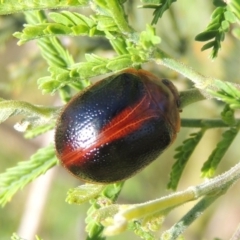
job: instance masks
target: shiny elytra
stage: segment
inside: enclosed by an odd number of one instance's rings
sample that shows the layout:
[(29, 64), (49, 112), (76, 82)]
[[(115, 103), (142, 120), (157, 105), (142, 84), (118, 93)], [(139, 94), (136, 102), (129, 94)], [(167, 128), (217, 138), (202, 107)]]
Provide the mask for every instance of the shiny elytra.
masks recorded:
[(142, 70), (128, 69), (119, 74), (108, 77), (94, 84), (85, 90), (76, 95), (63, 109), (57, 121), (55, 136), (56, 153), (63, 166), (74, 175), (87, 182), (106, 183), (118, 182), (126, 179), (132, 176), (141, 170), (153, 161), (173, 142), (180, 127), (179, 106), (179, 96), (177, 91), (173, 84), (167, 79), (159, 79), (148, 71)]

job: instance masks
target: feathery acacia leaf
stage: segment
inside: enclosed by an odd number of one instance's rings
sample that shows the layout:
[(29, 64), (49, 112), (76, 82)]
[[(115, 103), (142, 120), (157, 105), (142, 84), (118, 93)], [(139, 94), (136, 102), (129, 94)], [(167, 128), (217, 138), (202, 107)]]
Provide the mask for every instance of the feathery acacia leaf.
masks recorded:
[(208, 90), (209, 93), (213, 96), (222, 101), (226, 103), (233, 109), (239, 109), (240, 107), (240, 88), (239, 86), (237, 87), (230, 83), (218, 80), (216, 80), (215, 83), (215, 87), (220, 90), (216, 91)]
[(168, 10), (173, 3), (177, 1), (178, 0), (143, 0), (141, 1), (145, 4), (141, 7), (145, 8), (149, 8), (154, 9), (153, 16), (152, 24), (157, 24), (158, 20), (163, 16), (164, 12)]
[(33, 10), (56, 9), (57, 8), (76, 7), (80, 7), (85, 6), (89, 3), (89, 0), (44, 0), (38, 1), (20, 0), (22, 1), (16, 0), (1, 0), (0, 3), (0, 15), (5, 14), (9, 14), (26, 11)]
[(230, 107), (229, 105), (226, 105), (223, 110), (221, 114), (222, 120), (226, 123), (231, 127), (222, 134), (222, 138), (218, 143), (216, 147), (211, 154), (208, 159), (204, 164), (201, 170), (202, 174), (203, 177), (207, 177), (209, 178), (213, 176), (217, 168), (223, 157), (237, 135), (239, 131), (240, 125), (240, 123), (235, 120), (234, 116), (234, 112)]
[(170, 179), (168, 184), (168, 188), (175, 190), (176, 189), (181, 176), (186, 164), (194, 150), (200, 141), (204, 134), (206, 129), (201, 129), (200, 131), (196, 133), (192, 133), (188, 139), (184, 140), (182, 145), (177, 148), (176, 149), (176, 153), (173, 157), (177, 160), (176, 161), (172, 167), (172, 169), (170, 175)]
[(21, 101), (9, 100), (5, 100), (0, 98), (0, 123), (4, 122), (4, 121), (13, 116), (18, 115), (24, 115), (25, 117), (19, 125), (20, 128), (22, 127), (20, 125), (25, 126), (29, 129), (32, 127), (50, 123), (54, 119), (57, 112), (58, 112), (58, 108), (54, 107), (47, 107), (36, 105), (31, 104), (27, 102)]
[(229, 129), (222, 134), (222, 138), (220, 142), (219, 142), (214, 150), (211, 154), (208, 159), (204, 164), (201, 170), (202, 174), (203, 177), (207, 177), (209, 178), (213, 176), (215, 172), (217, 167), (228, 149), (237, 135), (239, 131), (239, 129), (235, 127), (233, 127)]
[(225, 34), (230, 30), (230, 24), (234, 23), (238, 20), (237, 19), (231, 8), (227, 6), (225, 2), (219, 1), (215, 1), (215, 5), (219, 6), (214, 10), (214, 11), (211, 16), (211, 20), (206, 29), (206, 30), (199, 34), (195, 37), (195, 40), (200, 41), (206, 42), (207, 41), (211, 41), (203, 45), (201, 51), (202, 49), (202, 51), (207, 49), (212, 48), (211, 57), (213, 58), (217, 57), (217, 55), (221, 47), (221, 43), (224, 39), (225, 38)]
[(5, 173), (0, 174), (0, 205), (4, 206), (8, 201), (10, 201), (14, 194), (19, 190), (25, 187), (29, 183), (41, 175), (54, 166), (58, 163), (58, 161), (55, 155), (55, 150), (52, 144), (47, 147), (43, 148), (39, 150), (33, 155), (31, 157), (29, 161), (20, 162), (14, 167), (7, 169)]

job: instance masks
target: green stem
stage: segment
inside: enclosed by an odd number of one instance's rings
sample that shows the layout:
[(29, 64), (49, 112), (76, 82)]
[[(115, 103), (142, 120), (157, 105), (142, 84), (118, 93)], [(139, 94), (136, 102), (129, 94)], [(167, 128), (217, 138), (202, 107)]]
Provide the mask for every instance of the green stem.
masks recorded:
[(159, 49), (155, 49), (155, 50), (152, 55), (152, 60), (156, 62), (156, 63), (167, 67), (181, 74), (192, 81), (195, 84), (196, 88), (202, 89), (201, 90), (205, 97), (209, 97), (210, 96), (208, 92), (208, 91), (213, 90), (218, 90), (217, 86), (217, 82), (221, 81), (220, 80), (212, 78), (206, 77), (197, 72), (188, 66), (171, 58), (165, 53)]
[(187, 189), (187, 190), (175, 193), (165, 197), (145, 203), (126, 206), (126, 205), (119, 208), (120, 210), (114, 217), (114, 225), (110, 226), (105, 229), (104, 234), (109, 236), (121, 233), (123, 231), (127, 228), (127, 222), (132, 220), (135, 219), (139, 219), (157, 212), (164, 211), (167, 209), (176, 207), (177, 206), (181, 205), (189, 201), (191, 201), (195, 199), (195, 193), (192, 188)]
[(193, 81), (196, 84), (200, 86), (205, 85), (206, 78), (202, 75), (198, 73), (191, 68), (184, 64), (175, 60), (159, 49), (155, 49), (154, 53), (153, 54), (153, 60), (156, 61), (157, 64), (163, 65), (179, 73)]
[[(199, 128), (221, 128), (228, 127), (230, 126), (223, 121), (224, 120), (218, 119), (181, 119), (181, 127)], [(240, 119), (236, 120), (238, 125), (238, 121), (240, 124)]]
[(195, 199), (195, 194), (193, 190), (191, 189), (187, 189), (189, 190), (178, 192), (176, 193), (163, 198), (147, 202), (148, 203), (138, 204), (127, 210), (122, 214), (123, 217), (127, 219), (141, 218), (147, 215), (149, 215), (149, 212), (153, 212), (157, 210), (158, 211), (162, 211), (168, 208), (176, 207), (177, 206), (187, 202)]
[(74, 7), (82, 7), (87, 5), (87, 1), (80, 3), (75, 3), (78, 1), (58, 1), (57, 5), (55, 1), (41, 0), (43, 1), (31, 1), (28, 3), (23, 3), (27, 1), (13, 1), (4, 1), (0, 3), (1, 7), (0, 8), (0, 15), (17, 13), (25, 11), (34, 10), (35, 10), (56, 9)]
[(179, 107), (183, 108), (193, 103), (199, 101), (204, 100), (207, 98), (197, 89), (191, 89), (184, 91), (180, 92), (180, 100), (181, 106)]
[[(213, 201), (222, 194), (234, 183), (240, 178), (240, 163), (239, 163), (225, 173), (218, 176), (199, 185), (191, 187), (183, 191), (175, 193), (165, 197), (152, 201), (140, 204), (130, 205), (129, 206), (125, 205), (118, 205), (120, 210), (114, 217), (114, 221), (112, 225), (106, 228), (105, 233), (107, 235), (113, 235), (117, 234), (126, 229), (128, 221), (136, 219), (140, 219), (148, 215), (158, 213), (167, 209), (172, 208), (172, 209), (189, 201), (195, 200), (203, 196), (207, 197), (204, 204), (203, 203), (202, 210), (206, 205), (206, 207)], [(192, 220), (194, 220), (194, 216)]]
[(226, 172), (199, 185), (193, 188), (196, 194), (196, 198), (200, 197), (204, 195), (213, 195), (218, 194), (225, 191), (234, 183), (240, 178), (240, 163), (236, 164), (236, 165)]
[[(192, 81), (195, 85), (196, 88), (198, 88), (202, 95), (206, 98), (210, 98), (214, 97), (218, 99), (225, 99), (220, 95), (216, 94), (217, 91), (226, 91), (226, 86), (231, 89), (232, 87), (233, 91), (240, 90), (240, 88), (239, 84), (234, 83), (217, 79), (216, 78), (206, 77), (200, 74), (196, 71), (194, 70), (190, 67), (170, 57), (160, 49), (156, 48), (152, 54), (150, 60), (154, 61), (158, 64), (165, 66), (181, 74)], [(239, 102), (235, 99), (236, 100), (233, 105), (235, 108), (239, 106)], [(228, 103), (226, 100), (225, 101)], [(230, 102), (232, 101), (231, 99)]]
[(55, 115), (59, 108), (55, 107), (46, 107), (35, 105), (33, 105), (27, 102), (22, 101), (8, 100), (2, 100), (4, 101), (0, 101), (0, 107), (1, 111), (9, 111), (13, 113), (11, 114), (10, 115), (10, 116), (17, 113), (22, 114), (29, 116), (29, 115), (33, 116), (36, 116), (42, 119), (48, 119)]
[(216, 196), (208, 196), (204, 198), (195, 205), (180, 221), (175, 224), (168, 230), (163, 233), (160, 239), (163, 240), (173, 240), (178, 238), (185, 230), (189, 225), (199, 217), (200, 217), (203, 212), (217, 199), (218, 199), (219, 195), (214, 195)]
[(198, 196), (199, 197), (203, 195), (207, 195), (193, 207), (180, 221), (175, 224), (161, 236), (161, 239), (168, 240), (173, 240), (178, 238), (180, 234), (182, 234), (187, 227), (195, 220), (217, 199), (228, 190), (228, 189), (235, 181), (239, 179), (240, 175), (240, 163), (235, 166), (227, 172), (205, 183), (200, 185), (195, 188), (197, 190), (196, 192)]

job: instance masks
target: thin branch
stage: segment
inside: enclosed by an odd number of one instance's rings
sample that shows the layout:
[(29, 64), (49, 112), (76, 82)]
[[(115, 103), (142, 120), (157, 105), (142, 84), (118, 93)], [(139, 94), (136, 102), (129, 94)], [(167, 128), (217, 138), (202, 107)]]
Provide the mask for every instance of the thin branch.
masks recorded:
[(216, 200), (217, 200), (220, 194), (219, 195), (209, 196), (206, 197), (199, 201), (184, 217), (175, 224), (168, 230), (163, 233), (160, 239), (161, 240), (174, 240), (178, 238), (185, 230), (189, 225), (202, 215), (205, 210)]
[[(189, 201), (195, 200), (205, 195), (206, 199), (202, 202), (197, 205), (197, 210), (199, 207), (203, 210), (215, 200), (215, 198), (224, 193), (228, 190), (228, 188), (240, 178), (240, 162), (232, 168), (228, 171), (218, 176), (199, 185), (191, 187), (183, 191), (177, 192), (168, 196), (163, 197), (155, 200), (140, 204), (128, 205), (115, 205), (115, 208), (119, 208), (120, 211), (114, 216), (114, 220), (111, 226), (108, 226), (105, 231), (105, 234), (109, 236), (114, 235), (126, 230), (128, 222), (135, 219), (140, 219), (144, 217), (161, 211), (165, 211), (170, 208), (172, 209)], [(108, 207), (101, 213), (106, 214), (108, 211)], [(193, 218), (189, 220), (189, 224), (194, 220), (194, 216)], [(109, 211), (112, 211), (113, 205), (110, 206)], [(180, 230), (184, 232), (184, 229)]]
[[(223, 128), (228, 127), (230, 126), (223, 121), (224, 120), (218, 119), (183, 119), (185, 118), (181, 119), (181, 127), (196, 128)], [(238, 124), (240, 123), (240, 119), (237, 119), (236, 122), (236, 124)]]

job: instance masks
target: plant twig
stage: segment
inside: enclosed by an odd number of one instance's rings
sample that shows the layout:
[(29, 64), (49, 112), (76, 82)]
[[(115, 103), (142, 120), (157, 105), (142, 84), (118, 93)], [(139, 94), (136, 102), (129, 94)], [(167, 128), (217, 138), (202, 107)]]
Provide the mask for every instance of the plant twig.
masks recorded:
[(161, 240), (173, 240), (178, 238), (192, 222), (202, 215), (203, 213), (222, 193), (220, 193), (220, 194), (212, 196), (209, 196), (205, 197), (196, 204), (184, 217), (175, 224), (168, 230), (163, 233), (160, 239)]
[[(229, 127), (229, 125), (222, 120), (220, 119), (186, 119), (182, 118), (181, 121), (181, 127), (200, 128), (220, 128)], [(236, 124), (238, 124), (240, 123), (240, 119), (237, 119), (236, 122)]]
[[(165, 197), (144, 203), (140, 204), (130, 205), (117, 205), (120, 211), (114, 216), (114, 220), (111, 226), (107, 227), (105, 231), (105, 235), (114, 235), (119, 233), (125, 230), (129, 221), (136, 219), (140, 219), (146, 216), (168, 209), (172, 209), (189, 201), (192, 201), (204, 196), (206, 197), (204, 201), (199, 203), (196, 208), (197, 210), (200, 209), (204, 210), (204, 208), (211, 204), (215, 199), (228, 190), (228, 188), (240, 178), (240, 162), (232, 168), (226, 172), (218, 176), (199, 185), (191, 187), (183, 191), (178, 192)], [(194, 220), (194, 216), (193, 218), (189, 220), (189, 224)], [(104, 209), (107, 213), (108, 208)], [(184, 229), (180, 230), (183, 231)]]

